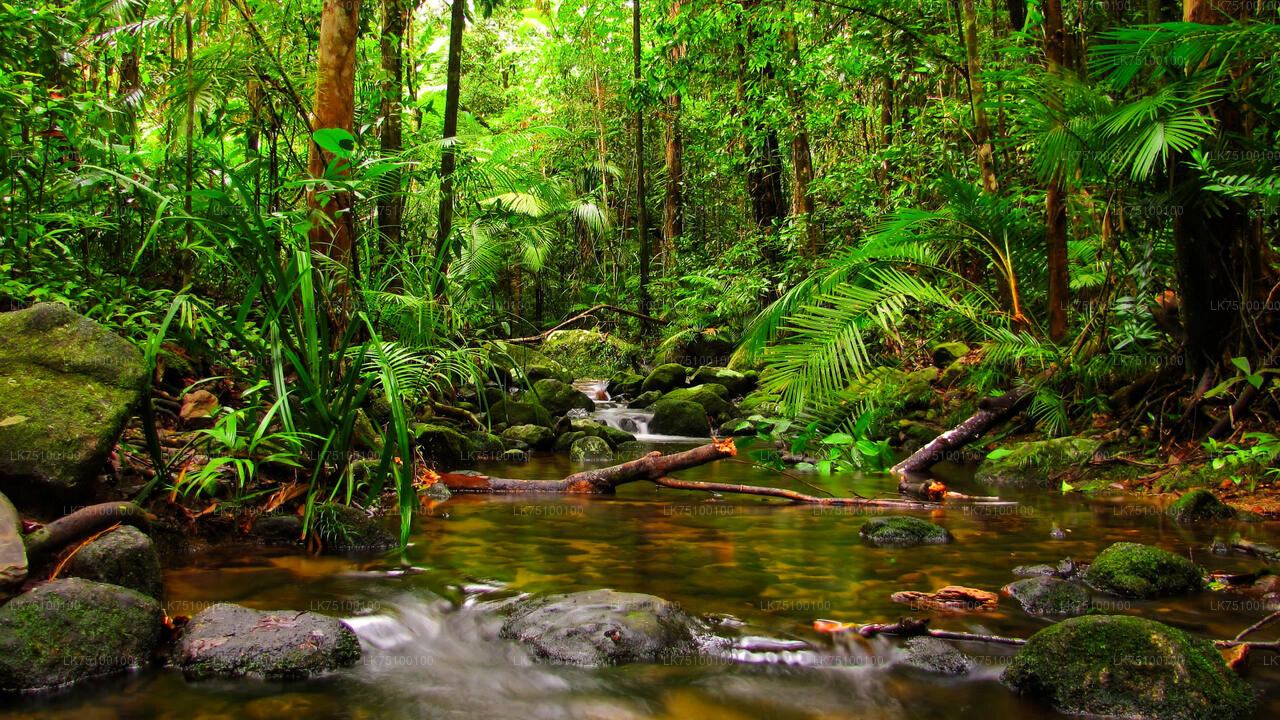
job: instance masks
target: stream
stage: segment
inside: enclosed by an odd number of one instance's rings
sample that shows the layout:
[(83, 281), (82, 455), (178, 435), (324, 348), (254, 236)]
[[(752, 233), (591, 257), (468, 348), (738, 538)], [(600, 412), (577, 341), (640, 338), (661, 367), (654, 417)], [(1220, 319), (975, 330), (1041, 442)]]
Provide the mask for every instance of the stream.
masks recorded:
[[(409, 549), (379, 557), (305, 556), (281, 547), (224, 546), (169, 560), (165, 581), (168, 615), (192, 615), (213, 602), (230, 601), (256, 608), (310, 610), (347, 618), (361, 638), (366, 654), (357, 666), (328, 678), (302, 683), (186, 681), (176, 671), (155, 669), (77, 686), (63, 693), (6, 699), (0, 718), (154, 718), (192, 720), (223, 718), (507, 718), (658, 719), (839, 718), (870, 720), (1061, 717), (1004, 689), (997, 678), (1012, 651), (999, 646), (962, 645), (979, 667), (965, 678), (942, 678), (896, 664), (899, 642), (884, 637), (869, 642), (815, 632), (814, 619), (889, 623), (911, 612), (888, 597), (897, 590), (932, 590), (950, 583), (994, 590), (1014, 580), (1012, 567), (1070, 557), (1086, 560), (1114, 541), (1136, 541), (1187, 553), (1208, 569), (1254, 570), (1258, 560), (1208, 553), (1214, 530), (1187, 530), (1164, 518), (1156, 501), (1126, 496), (1092, 497), (1043, 491), (1004, 495), (1018, 506), (951, 507), (931, 517), (956, 535), (951, 545), (893, 549), (867, 548), (858, 537), (866, 510), (791, 506), (749, 497), (714, 498), (635, 482), (611, 497), (455, 497), (416, 517)], [(715, 658), (679, 664), (643, 664), (590, 670), (537, 663), (523, 647), (496, 637), (503, 603), (523, 593), (569, 592), (603, 587), (659, 595), (695, 614), (713, 615), (746, 637), (811, 643), (748, 642)], [(1241, 595), (1205, 592), (1194, 596), (1149, 602), (1094, 598), (1103, 611), (1152, 617), (1205, 637), (1230, 637), (1268, 613), (1267, 606)], [(1026, 636), (1047, 625), (1004, 597), (996, 611), (977, 614), (933, 614), (933, 627)], [(795, 487), (793, 481), (739, 462), (720, 462), (679, 473), (685, 479)], [(495, 476), (555, 479), (585, 467), (560, 455), (534, 453), (526, 464), (485, 463), (480, 469)], [(644, 449), (679, 450), (694, 444), (647, 435), (647, 415), (604, 402), (594, 416), (616, 426), (633, 421)], [(1263, 694), (1258, 718), (1280, 714), (1280, 664), (1266, 655), (1255, 659), (1249, 678)], [(809, 480), (837, 493), (886, 494), (896, 485), (889, 476), (847, 474)], [(1216, 528), (1265, 542), (1268, 529), (1261, 523)], [(948, 478), (955, 490), (986, 494), (969, 479)], [(1050, 539), (1054, 525), (1066, 530), (1066, 539)]]

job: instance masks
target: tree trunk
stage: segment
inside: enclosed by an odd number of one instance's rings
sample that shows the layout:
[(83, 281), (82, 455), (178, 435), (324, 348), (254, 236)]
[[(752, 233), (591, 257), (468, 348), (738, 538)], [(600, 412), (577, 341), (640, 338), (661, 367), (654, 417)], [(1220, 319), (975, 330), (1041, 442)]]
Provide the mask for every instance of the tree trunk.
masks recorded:
[(465, 0), (453, 0), (451, 8), (450, 31), (447, 66), (446, 93), (442, 136), (445, 144), (442, 150), (440, 177), (440, 200), (436, 243), (437, 263), (440, 274), (438, 290), (443, 288), (443, 277), (447, 274), (448, 260), (451, 250), (448, 243), (452, 228), (454, 201), (454, 187), (453, 176), (456, 165), (456, 154), (454, 146), (456, 139), (460, 92), (461, 59), (465, 18)]
[[(383, 0), (383, 31), (381, 39), (381, 61), (383, 76), (381, 91), (381, 113), (383, 121), (380, 142), (382, 156), (389, 157), (398, 154), (402, 148), (403, 41), (408, 19), (406, 0)], [(377, 205), (377, 214), (382, 263), (389, 262), (400, 244), (402, 233), (401, 225), (404, 205), (401, 172), (397, 168), (385, 174)], [(401, 283), (399, 273), (391, 273), (391, 291), (399, 290)]]
[(987, 193), (995, 193), (998, 189), (995, 173), (990, 124), (985, 107), (985, 93), (983, 84), (979, 77), (981, 66), (979, 54), (977, 20), (974, 0), (963, 0), (964, 28), (967, 70), (971, 103), (975, 128), (974, 136), (983, 191)]
[[(667, 173), (661, 253), (664, 270), (672, 269), (677, 238), (683, 234), (683, 140), (680, 122), (682, 99), (680, 93), (673, 93), (667, 98), (668, 120), (666, 143), (666, 167)], [(678, 68), (682, 59), (686, 56), (687, 48), (683, 42), (670, 47), (669, 58), (673, 68)], [(681, 0), (673, 0), (669, 14), (673, 23), (677, 22), (681, 7)]]
[(759, 111), (766, 85), (773, 80), (775, 73), (771, 62), (758, 71), (754, 88), (747, 85), (746, 49), (758, 38), (752, 15), (760, 0), (747, 0), (742, 4), (746, 13), (745, 43), (738, 46), (739, 95), (742, 105), (747, 166), (747, 193), (751, 206), (752, 219), (763, 235), (761, 245), (762, 254), (771, 266), (776, 266), (780, 260), (777, 249), (769, 238), (785, 218), (787, 206), (783, 199), (782, 170), (777, 132), (760, 117), (752, 118), (753, 110)]
[[(649, 242), (649, 219), (646, 200), (647, 196), (644, 161), (644, 119), (642, 110), (638, 102), (634, 111), (635, 132), (635, 157), (637, 212), (637, 225), (636, 229), (639, 248), (640, 284), (640, 312), (646, 315), (650, 314), (649, 278), (650, 253)], [(638, 87), (642, 79), (641, 16), (640, 0), (633, 0), (633, 15), (632, 38), (634, 69), (634, 79)]]
[[(1067, 332), (1067, 313), (1069, 302), (1069, 277), (1067, 247), (1066, 193), (1061, 178), (1056, 176), (1050, 180), (1046, 189), (1047, 247), (1049, 322), (1049, 335), (1052, 340), (1058, 341), (1064, 338)], [(1047, 0), (1045, 7), (1046, 18), (1045, 50), (1049, 73), (1062, 74), (1065, 57), (1065, 37), (1061, 0)], [(1060, 116), (1062, 111), (1061, 98), (1050, 98), (1050, 108)]]
[[(339, 128), (351, 132), (353, 127), (356, 42), (359, 25), (359, 0), (324, 0), (317, 53), (317, 80), (311, 129)], [(348, 192), (330, 193), (322, 206), (314, 189), (308, 192), (308, 203), (323, 212), (331, 222), (314, 224), (309, 235), (310, 247), (347, 267), (353, 266), (353, 226), (350, 214), (352, 200)], [(314, 178), (322, 178), (334, 156), (322, 150), (313, 142), (310, 147), (307, 172)]]
[(799, 82), (801, 66), (795, 23), (789, 23), (784, 33), (790, 65), (788, 73), (787, 94), (792, 113), (792, 139), (791, 148), (793, 175), (791, 209), (790, 213), (794, 222), (802, 223), (805, 237), (807, 257), (816, 258), (819, 251), (818, 227), (812, 221), (814, 202), (809, 190), (813, 177), (813, 171), (803, 94)]

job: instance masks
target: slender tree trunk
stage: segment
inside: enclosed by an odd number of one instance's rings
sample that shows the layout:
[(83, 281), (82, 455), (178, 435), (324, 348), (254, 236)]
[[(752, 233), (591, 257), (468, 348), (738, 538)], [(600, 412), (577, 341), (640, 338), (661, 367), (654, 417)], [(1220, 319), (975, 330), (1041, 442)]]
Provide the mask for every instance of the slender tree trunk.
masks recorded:
[[(1066, 193), (1061, 178), (1054, 176), (1046, 187), (1047, 249), (1047, 265), (1049, 277), (1048, 297), (1049, 309), (1049, 337), (1056, 341), (1063, 339), (1067, 332), (1067, 313), (1069, 301), (1069, 277), (1067, 247)], [(1065, 57), (1064, 32), (1061, 0), (1047, 0), (1044, 7), (1046, 15), (1045, 49), (1049, 73), (1062, 74)], [(1061, 98), (1052, 98), (1050, 107), (1060, 116), (1062, 111)]]
[[(669, 271), (673, 263), (677, 238), (683, 234), (683, 191), (684, 181), (683, 158), (683, 140), (680, 122), (682, 99), (680, 93), (674, 93), (667, 98), (667, 108), (669, 115), (666, 140), (666, 167), (667, 173), (661, 255), (664, 269)], [(673, 67), (679, 66), (687, 51), (685, 43), (678, 43), (669, 49), (669, 58)], [(668, 14), (673, 23), (677, 21), (681, 7), (681, 0), (673, 0)]]
[(450, 23), (450, 36), (447, 65), (446, 95), (442, 136), (445, 144), (442, 150), (440, 177), (440, 202), (436, 243), (437, 259), (442, 281), (448, 267), (448, 258), (450, 254), (449, 239), (452, 229), (454, 202), (454, 173), (456, 166), (456, 151), (455, 147), (459, 106), (462, 45), (465, 25), (465, 0), (452, 0)]
[(804, 106), (804, 99), (800, 84), (801, 61), (795, 24), (790, 21), (784, 33), (790, 67), (787, 74), (787, 94), (792, 113), (792, 136), (791, 149), (793, 173), (791, 211), (793, 222), (802, 223), (806, 242), (805, 248), (808, 257), (817, 257), (819, 250), (818, 228), (812, 221), (814, 202), (810, 192), (810, 185), (813, 179), (813, 167)]
[[(383, 0), (383, 30), (381, 40), (381, 61), (383, 76), (381, 91), (381, 113), (383, 121), (380, 141), (382, 156), (395, 156), (402, 148), (403, 41), (408, 19), (407, 0)], [(382, 263), (390, 261), (401, 242), (404, 201), (401, 173), (397, 168), (385, 174), (377, 205), (377, 214)], [(391, 291), (398, 291), (401, 285), (400, 274), (396, 272), (391, 274)]]
[[(359, 0), (324, 0), (317, 52), (317, 78), (312, 121), (313, 130), (337, 128), (352, 132), (354, 115), (354, 85), (356, 46), (359, 24)], [(311, 248), (354, 270), (353, 253), (353, 222), (351, 215), (352, 200), (348, 192), (330, 192), (323, 205), (315, 189), (308, 192), (308, 204), (323, 212), (330, 222), (314, 224), (309, 235)], [(309, 146), (308, 171), (313, 178), (322, 178), (334, 156), (322, 150), (314, 142)]]
[[(191, 8), (188, 6), (184, 15), (185, 41), (185, 73), (187, 84), (187, 99), (185, 115), (184, 189), (184, 211), (189, 218), (192, 213), (192, 198), (194, 178), (194, 150), (193, 146), (195, 130), (196, 99), (193, 90), (193, 21)], [(193, 227), (192, 223), (184, 223), (186, 247), (179, 255), (179, 264), (183, 286), (190, 284), (194, 270), (194, 258), (191, 252)]]
[[(640, 312), (646, 315), (650, 314), (649, 278), (650, 253), (649, 240), (649, 218), (647, 208), (647, 197), (644, 156), (644, 120), (642, 108), (637, 102), (634, 115), (635, 129), (635, 157), (637, 212), (637, 233), (639, 249), (640, 281)], [(634, 68), (634, 79), (637, 85), (642, 81), (641, 14), (640, 0), (633, 0), (633, 16), (632, 37)]]
[(782, 177), (783, 173), (777, 131), (762, 119), (752, 120), (752, 106), (761, 106), (766, 84), (773, 80), (775, 73), (771, 63), (767, 63), (757, 74), (754, 88), (747, 85), (746, 50), (757, 38), (752, 15), (760, 0), (748, 0), (743, 3), (746, 16), (745, 44), (738, 46), (738, 64), (740, 92), (743, 102), (745, 146), (748, 155), (747, 192), (751, 205), (752, 218), (762, 235), (762, 254), (771, 266), (779, 265), (780, 258), (771, 238), (786, 216), (786, 204), (783, 198)]
[[(975, 141), (983, 191), (987, 193), (997, 193), (998, 186), (994, 168), (994, 156), (992, 145), (990, 124), (985, 107), (985, 90), (980, 78), (981, 66), (979, 53), (977, 20), (974, 0), (963, 0), (965, 47), (970, 96), (975, 127)], [(1061, 0), (1049, 0), (1053, 2)]]

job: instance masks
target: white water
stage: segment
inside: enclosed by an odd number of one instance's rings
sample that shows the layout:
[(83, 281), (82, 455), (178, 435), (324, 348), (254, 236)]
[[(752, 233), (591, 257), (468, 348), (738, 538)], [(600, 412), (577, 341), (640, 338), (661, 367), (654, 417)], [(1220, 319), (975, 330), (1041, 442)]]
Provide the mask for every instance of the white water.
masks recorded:
[(704, 438), (657, 434), (650, 432), (650, 424), (654, 414), (647, 410), (627, 408), (624, 403), (613, 400), (607, 390), (608, 380), (579, 379), (573, 385), (595, 401), (595, 409), (590, 415), (591, 419), (614, 428), (633, 434), (637, 441), (654, 443), (671, 442), (693, 442), (705, 440)]

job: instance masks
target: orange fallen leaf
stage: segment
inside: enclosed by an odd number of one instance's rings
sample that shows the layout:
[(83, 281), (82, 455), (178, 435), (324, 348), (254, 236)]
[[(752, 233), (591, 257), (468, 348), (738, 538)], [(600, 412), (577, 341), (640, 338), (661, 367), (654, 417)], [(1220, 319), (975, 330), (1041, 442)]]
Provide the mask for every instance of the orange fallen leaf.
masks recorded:
[(1247, 645), (1237, 645), (1237, 646), (1220, 649), (1219, 651), (1229, 668), (1238, 672), (1242, 672), (1247, 661), (1249, 649)]
[(813, 622), (815, 631), (827, 633), (832, 633), (843, 632), (857, 627), (856, 624), (824, 619), (818, 619)]

